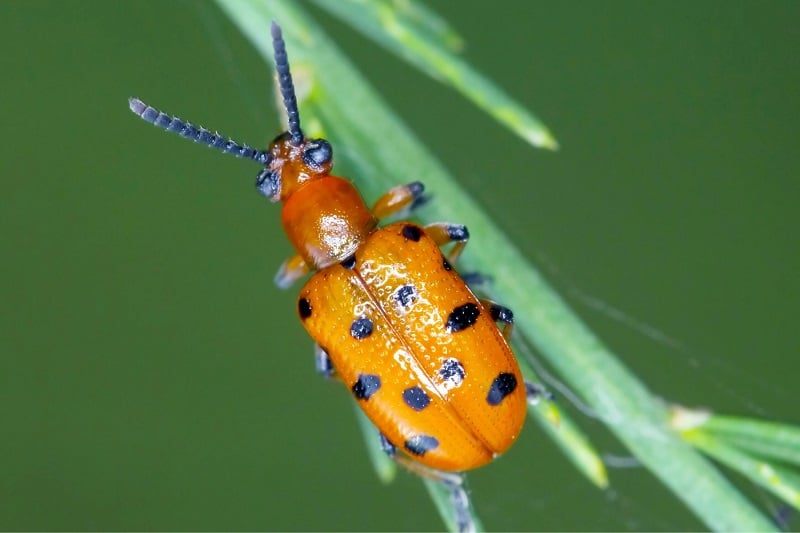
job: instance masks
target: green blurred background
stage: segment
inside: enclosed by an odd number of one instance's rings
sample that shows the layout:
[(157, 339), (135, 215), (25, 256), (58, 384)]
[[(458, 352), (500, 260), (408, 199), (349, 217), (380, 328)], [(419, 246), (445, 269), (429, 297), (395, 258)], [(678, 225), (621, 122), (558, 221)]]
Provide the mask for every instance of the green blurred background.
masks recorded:
[[(0, 529), (264, 530), (439, 529), (441, 524), (419, 482), (406, 475), (384, 488), (371, 472), (345, 390), (314, 375), (310, 341), (294, 316), (295, 289), (283, 292), (272, 285), (273, 272), (290, 250), (279, 228), (279, 210), (253, 192), (255, 167), (156, 131), (129, 114), (126, 99), (132, 95), (252, 144), (264, 144), (279, 130), (267, 67), (213, 4), (195, 2), (35, 1), (0, 2), (1, 123), (0, 298)], [(390, 103), (533, 261), (539, 264), (599, 334), (655, 392), (670, 401), (712, 407), (720, 412), (797, 422), (799, 239), (800, 2), (717, 2), (493, 3), (475, 0), (433, 4), (467, 39), (466, 58), (545, 120), (564, 147), (556, 153), (533, 150), (467, 103), (310, 5), (309, 9)], [(504, 459), (469, 476), (475, 505), (489, 529), (697, 529), (703, 526), (642, 469), (612, 469), (612, 491), (603, 494), (589, 486), (532, 423)], [(595, 421), (574, 413), (605, 453), (625, 454)], [(780, 511), (764, 493), (742, 484), (768, 514)], [(603, 305), (622, 310), (629, 319), (620, 321)]]

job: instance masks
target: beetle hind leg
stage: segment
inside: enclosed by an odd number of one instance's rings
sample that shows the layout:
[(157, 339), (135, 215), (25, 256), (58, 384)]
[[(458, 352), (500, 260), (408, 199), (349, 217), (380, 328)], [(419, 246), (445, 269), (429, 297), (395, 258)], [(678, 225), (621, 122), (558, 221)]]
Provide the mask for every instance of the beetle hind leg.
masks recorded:
[(494, 281), (492, 276), (484, 274), (480, 272), (470, 272), (466, 273), (459, 273), (463, 281), (474, 291), (477, 289), (486, 289)]
[(428, 467), (417, 462), (402, 453), (398, 453), (397, 447), (384, 435), (380, 432), (379, 436), (382, 450), (398, 464), (410, 472), (422, 478), (438, 483), (449, 492), (449, 497), (453, 512), (453, 517), (459, 532), (475, 532), (477, 528), (470, 512), (471, 504), (470, 499), (465, 487), (465, 477), (463, 473), (447, 472)]
[(314, 348), (314, 353), (315, 367), (318, 374), (326, 378), (331, 378), (335, 376), (335, 369), (331, 360), (326, 350), (319, 345), (315, 343)]
[(500, 324), (500, 330), (504, 337), (509, 341), (512, 333), (514, 320), (513, 312), (508, 308), (499, 304), (493, 300), (481, 298), (480, 301), (483, 306), (488, 309), (493, 320)]
[(540, 384), (532, 382), (526, 379), (525, 382), (527, 400), (529, 404), (536, 405), (543, 400), (549, 402), (555, 400), (555, 395), (549, 390)]

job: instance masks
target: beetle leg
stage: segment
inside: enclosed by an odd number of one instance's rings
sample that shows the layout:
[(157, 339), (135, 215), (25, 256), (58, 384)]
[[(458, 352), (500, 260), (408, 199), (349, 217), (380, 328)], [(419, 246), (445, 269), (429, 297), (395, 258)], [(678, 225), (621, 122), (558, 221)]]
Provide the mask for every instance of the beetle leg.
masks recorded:
[(423, 200), (424, 185), (420, 182), (412, 182), (407, 184), (394, 187), (384, 194), (376, 201), (371, 210), (372, 215), (379, 220), (395, 214), (407, 208), (414, 208), (421, 204)]
[(541, 400), (549, 401), (553, 401), (555, 397), (553, 393), (540, 384), (531, 382), (527, 380), (525, 381), (527, 402), (532, 405), (537, 405)]
[(480, 289), (490, 285), (493, 281), (492, 276), (484, 274), (480, 272), (470, 272), (468, 273), (460, 273), (460, 276), (465, 283), (470, 286), (471, 289), (477, 288)]
[(480, 299), (481, 304), (488, 309), (492, 318), (496, 322), (501, 323), (500, 329), (506, 340), (510, 340), (514, 320), (513, 313), (509, 308), (502, 306), (491, 300), (487, 299)]
[(285, 289), (289, 287), (296, 281), (305, 275), (310, 271), (309, 267), (305, 262), (300, 255), (295, 255), (284, 261), (275, 276), (274, 281), (277, 286), (282, 289)]
[(397, 463), (415, 475), (431, 480), (440, 484), (450, 492), (450, 501), (452, 506), (457, 527), (459, 532), (476, 532), (476, 526), (470, 515), (470, 500), (465, 487), (465, 478), (464, 473), (446, 472), (425, 466), (405, 455), (397, 452), (397, 447), (384, 435), (380, 433), (381, 446), (384, 452)]
[(397, 449), (395, 445), (391, 443), (388, 439), (383, 433), (379, 433), (379, 436), (381, 448), (388, 456), (394, 460), (397, 452)]
[(489, 289), (494, 280), (493, 276), (478, 272), (460, 272), (459, 274), (461, 278), (469, 287), (473, 292), (478, 293), (485, 294)]
[(321, 347), (320, 345), (315, 343), (314, 348), (314, 356), (316, 371), (322, 376), (326, 378), (331, 378), (336, 374), (331, 360), (326, 350)]
[(466, 226), (458, 224), (454, 224), (442, 222), (428, 224), (424, 227), (425, 231), (434, 241), (440, 247), (450, 243), (455, 243), (454, 245), (446, 255), (447, 260), (452, 263), (456, 261), (463, 251), (469, 239), (469, 232)]

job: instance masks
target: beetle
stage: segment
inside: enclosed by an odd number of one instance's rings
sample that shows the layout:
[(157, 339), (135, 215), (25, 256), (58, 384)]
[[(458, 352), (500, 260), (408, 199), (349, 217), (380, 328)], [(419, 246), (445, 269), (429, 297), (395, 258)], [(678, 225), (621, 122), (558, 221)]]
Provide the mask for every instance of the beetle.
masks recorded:
[[(471, 529), (467, 511), (468, 503), (459, 473), (482, 466), (507, 450), (519, 435), (525, 418), (527, 399), (525, 383), (508, 342), (513, 324), (513, 312), (490, 300), (478, 298), (452, 266), (470, 239), (466, 226), (439, 222), (423, 226), (405, 220), (380, 227), (378, 221), (411, 209), (422, 200), (424, 187), (419, 181), (397, 186), (385, 193), (369, 208), (352, 182), (332, 174), (333, 149), (326, 139), (307, 139), (303, 132), (286, 50), (280, 27), (274, 21), (271, 28), (278, 85), (287, 114), (288, 130), (275, 138), (267, 150), (258, 150), (155, 109), (136, 98), (129, 99), (129, 108), (139, 117), (156, 126), (232, 155), (253, 160), (264, 167), (257, 175), (255, 188), (272, 202), (282, 202), (282, 225), (297, 253), (281, 265), (275, 282), (284, 289), (311, 272), (315, 272), (298, 294), (296, 313), (315, 343), (315, 362), (318, 373), (341, 380), (378, 430), (384, 451), (413, 472), (440, 481), (450, 488), (460, 529)], [(440, 248), (452, 244), (447, 254)]]

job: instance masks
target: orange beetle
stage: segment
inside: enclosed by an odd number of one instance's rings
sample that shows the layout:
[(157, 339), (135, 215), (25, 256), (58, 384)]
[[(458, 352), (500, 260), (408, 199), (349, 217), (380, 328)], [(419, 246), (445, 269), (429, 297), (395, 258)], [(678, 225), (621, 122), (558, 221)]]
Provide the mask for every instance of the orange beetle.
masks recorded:
[[(154, 125), (234, 155), (255, 160), (266, 167), (257, 175), (256, 188), (273, 202), (283, 202), (282, 225), (298, 254), (284, 262), (275, 281), (284, 288), (311, 271), (317, 271), (300, 292), (297, 310), (302, 323), (316, 343), (317, 371), (342, 381), (380, 433), (384, 449), (399, 462), (418, 473), (450, 484), (455, 500), (466, 495), (446, 472), (459, 472), (479, 467), (509, 448), (521, 430), (526, 412), (526, 387), (507, 341), (513, 321), (512, 311), (493, 302), (477, 298), (451, 265), (463, 250), (469, 237), (466, 226), (438, 222), (424, 227), (402, 221), (379, 229), (378, 220), (413, 207), (420, 199), (424, 188), (418, 181), (391, 189), (369, 209), (351, 181), (331, 175), (332, 149), (325, 139), (306, 139), (303, 135), (281, 29), (273, 22), (272, 30), (277, 76), (288, 118), (288, 131), (275, 139), (267, 151), (259, 151), (160, 112), (133, 97), (129, 102), (132, 112)], [(471, 528), (462, 505), (459, 527)], [(454, 243), (446, 258), (439, 247)]]

